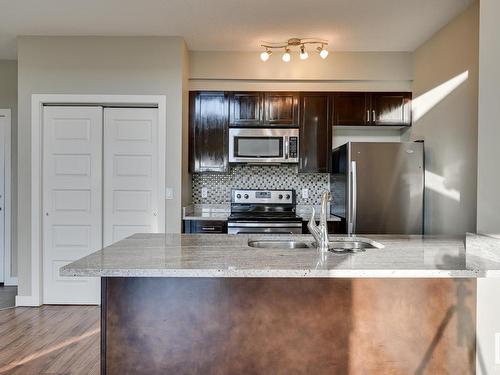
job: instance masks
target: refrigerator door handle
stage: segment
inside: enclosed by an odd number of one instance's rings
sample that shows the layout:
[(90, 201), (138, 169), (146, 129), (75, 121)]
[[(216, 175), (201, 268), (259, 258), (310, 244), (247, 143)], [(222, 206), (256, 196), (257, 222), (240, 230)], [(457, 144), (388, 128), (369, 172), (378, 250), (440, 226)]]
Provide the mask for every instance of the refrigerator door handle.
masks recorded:
[(357, 170), (356, 161), (352, 160), (351, 163), (351, 206), (350, 219), (351, 217), (350, 227), (351, 229), (349, 234), (356, 234), (356, 226), (357, 204)]

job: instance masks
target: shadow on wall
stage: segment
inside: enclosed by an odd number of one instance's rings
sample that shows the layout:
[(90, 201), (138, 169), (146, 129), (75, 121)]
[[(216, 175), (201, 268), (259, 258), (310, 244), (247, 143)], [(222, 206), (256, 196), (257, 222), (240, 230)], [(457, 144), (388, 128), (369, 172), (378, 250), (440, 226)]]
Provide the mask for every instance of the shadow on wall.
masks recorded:
[[(422, 118), (467, 80), (469, 76), (469, 71), (467, 70), (439, 85), (413, 99), (412, 106), (412, 119), (414, 123), (418, 122)], [(450, 186), (449, 182), (446, 177), (430, 171), (426, 168), (425, 176), (426, 180), (426, 188), (431, 190), (455, 201), (460, 203), (460, 191)], [(457, 166), (454, 170), (458, 171), (461, 166)]]
[[(476, 339), (474, 314), (466, 302), (467, 298), (473, 295), (470, 289), (472, 286), (470, 280), (462, 279), (453, 279), (456, 290), (456, 303), (451, 305), (448, 309), (437, 327), (436, 332), (425, 353), (414, 375), (421, 375), (425, 374), (430, 363), (438, 348), (441, 341), (445, 335), (446, 330), (452, 328), (448, 328), (451, 322), (455, 317), (456, 337), (456, 343), (457, 347), (464, 348), (467, 352), (469, 363), (468, 369), (464, 369), (465, 373), (475, 374), (475, 355), (474, 344)], [(478, 347), (477, 349), (480, 366), (484, 367), (481, 353)]]
[(414, 123), (418, 121), (433, 108), (454, 91), (458, 87), (468, 79), (469, 71), (467, 70), (430, 90), (420, 95), (412, 101), (412, 119)]
[(349, 374), (373, 374), (475, 374), (476, 332), (475, 304), (476, 300), (476, 281), (472, 279), (353, 279), (352, 284), (352, 309), (349, 358)]
[[(473, 181), (464, 173), (471, 170), (474, 160), (469, 160), (469, 152), (472, 134), (471, 127), (467, 117), (460, 118), (462, 107), (468, 88), (461, 90), (459, 96), (450, 97), (469, 79), (469, 69), (464, 71), (430, 89), (413, 99), (412, 106), (412, 116), (414, 124), (411, 134), (413, 139), (422, 139), (426, 140), (425, 197), (426, 208), (425, 217), (425, 233), (461, 233), (471, 227), (472, 223), (468, 213), (473, 209), (470, 197)], [(467, 106), (463, 112), (467, 116)]]

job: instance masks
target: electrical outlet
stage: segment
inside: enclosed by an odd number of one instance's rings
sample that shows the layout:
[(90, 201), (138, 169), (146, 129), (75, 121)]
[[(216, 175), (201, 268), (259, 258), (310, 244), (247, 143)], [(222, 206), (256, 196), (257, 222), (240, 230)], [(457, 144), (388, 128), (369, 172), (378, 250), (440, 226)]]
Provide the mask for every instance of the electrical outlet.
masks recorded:
[(302, 191), (302, 198), (304, 199), (308, 199), (309, 197), (309, 193), (307, 188), (303, 188)]
[(167, 187), (165, 190), (165, 199), (170, 200), (174, 199), (173, 198), (173, 188), (171, 188)]
[(496, 332), (498, 333), (495, 333), (495, 363), (496, 365), (500, 365), (500, 332)]
[(208, 196), (208, 188), (204, 187), (201, 190), (201, 194), (202, 198), (207, 198)]

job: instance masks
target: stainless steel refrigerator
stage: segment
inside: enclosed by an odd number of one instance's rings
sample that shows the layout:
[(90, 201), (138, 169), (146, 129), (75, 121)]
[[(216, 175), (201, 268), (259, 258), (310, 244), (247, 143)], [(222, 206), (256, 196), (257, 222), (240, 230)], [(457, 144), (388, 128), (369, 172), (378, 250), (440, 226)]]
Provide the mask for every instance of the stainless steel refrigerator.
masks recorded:
[(333, 150), (332, 155), (332, 171), (330, 175), (330, 182), (332, 199), (331, 208), (331, 213), (342, 218), (347, 234), (423, 234), (424, 180), (424, 146), (423, 142), (401, 143), (349, 142)]

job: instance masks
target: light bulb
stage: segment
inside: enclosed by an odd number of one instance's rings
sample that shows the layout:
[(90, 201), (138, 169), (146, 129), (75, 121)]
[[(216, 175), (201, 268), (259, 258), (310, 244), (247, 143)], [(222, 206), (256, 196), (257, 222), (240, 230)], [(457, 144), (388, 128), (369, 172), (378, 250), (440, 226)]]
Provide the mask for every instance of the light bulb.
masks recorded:
[(260, 58), (263, 62), (267, 61), (272, 53), (270, 50), (267, 50), (265, 51), (260, 54)]
[(320, 52), (319, 53), (319, 54), (322, 59), (326, 59), (329, 53), (327, 50), (322, 48)]
[(282, 60), (285, 62), (290, 62), (291, 58), (291, 56), (288, 49), (286, 49), (284, 54), (282, 56)]
[(306, 51), (304, 46), (301, 46), (300, 49), (300, 59), (303, 60), (307, 59), (308, 57), (308, 52)]

